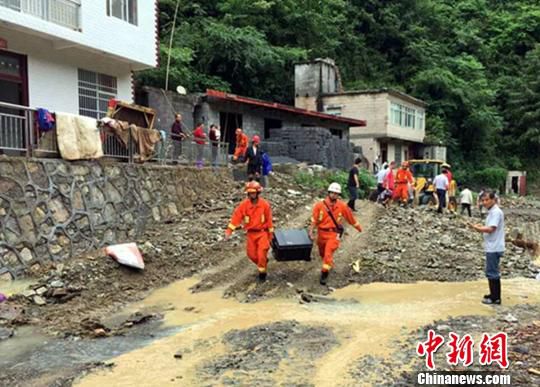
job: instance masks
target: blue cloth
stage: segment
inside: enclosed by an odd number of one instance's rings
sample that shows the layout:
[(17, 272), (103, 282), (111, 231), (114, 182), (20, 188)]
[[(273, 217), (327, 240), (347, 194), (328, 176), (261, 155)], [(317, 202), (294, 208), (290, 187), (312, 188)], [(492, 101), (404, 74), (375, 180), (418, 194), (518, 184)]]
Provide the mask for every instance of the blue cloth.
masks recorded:
[(40, 131), (45, 132), (47, 132), (53, 129), (55, 125), (55, 121), (52, 115), (48, 110), (43, 108), (39, 108), (37, 111), (37, 116), (38, 124)]
[(269, 157), (268, 153), (264, 152), (262, 155), (262, 163), (263, 161), (262, 172), (263, 176), (265, 176), (269, 175), (272, 170), (272, 164), (270, 156)]
[(485, 272), (487, 279), (500, 279), (500, 273), (499, 268), (500, 258), (503, 256), (503, 252), (486, 252), (486, 257)]

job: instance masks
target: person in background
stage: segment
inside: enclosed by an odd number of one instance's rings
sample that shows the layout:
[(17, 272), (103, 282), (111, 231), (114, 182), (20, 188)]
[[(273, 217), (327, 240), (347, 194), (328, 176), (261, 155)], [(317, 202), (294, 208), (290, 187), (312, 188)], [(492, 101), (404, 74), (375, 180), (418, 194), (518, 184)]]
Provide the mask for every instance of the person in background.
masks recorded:
[(443, 168), (443, 172), (436, 176), (433, 182), (435, 187), (438, 199), (438, 208), (437, 213), (443, 213), (446, 206), (446, 194), (449, 186), (449, 182), (447, 176), (447, 170)]
[(348, 184), (348, 188), (350, 196), (350, 199), (347, 204), (352, 211), (355, 212), (355, 202), (358, 197), (358, 190), (360, 185), (358, 175), (359, 177), (359, 166), (361, 162), (361, 158), (356, 158), (353, 165), (349, 171)]
[(193, 134), (196, 150), (196, 167), (200, 169), (203, 167), (204, 161), (203, 162), (204, 147), (206, 143), (206, 139), (207, 137), (204, 131), (204, 124), (200, 121), (198, 125), (193, 132)]
[(464, 189), (460, 192), (460, 198), (461, 210), (460, 214), (463, 215), (464, 211), (467, 210), (469, 218), (470, 217), (472, 216), (471, 211), (471, 206), (473, 202), (473, 198), (472, 193), (469, 189), (468, 186), (464, 185)]
[(486, 259), (485, 269), (485, 273), (488, 280), (490, 293), (483, 297), (482, 303), (490, 305), (497, 305), (501, 304), (501, 286), (499, 265), (505, 249), (505, 228), (504, 214), (497, 204), (497, 197), (495, 192), (485, 192), (481, 198), (483, 205), (488, 211), (487, 217), (484, 225), (468, 223), (469, 226), (476, 231), (483, 234), (484, 240), (484, 247)]
[(217, 171), (218, 161), (219, 147), (219, 143), (221, 136), (220, 127), (214, 124), (211, 124), (210, 127), (209, 135), (209, 139), (211, 143), (211, 154), (212, 164), (213, 168)]
[(248, 177), (248, 181), (255, 180), (259, 181), (261, 177), (262, 173), (262, 168), (263, 164), (262, 155), (260, 149), (260, 138), (258, 135), (254, 135), (252, 141), (252, 145), (247, 149), (246, 153), (247, 173)]
[(236, 132), (236, 145), (235, 150), (233, 156), (233, 162), (243, 162), (247, 148), (249, 144), (249, 139), (247, 135), (243, 133), (242, 129), (241, 128), (237, 128), (235, 134)]
[(377, 194), (379, 195), (384, 191), (384, 187), (383, 183), (387, 173), (388, 173), (388, 165), (385, 161), (382, 166), (381, 170), (378, 172), (376, 176), (377, 180)]
[(183, 129), (184, 127), (181, 114), (175, 114), (175, 119), (171, 127), (170, 131), (173, 149), (173, 160), (176, 164), (179, 156), (182, 152), (182, 142), (187, 136)]
[(478, 193), (477, 200), (477, 207), (479, 211), (480, 215), (480, 218), (483, 218), (484, 214), (484, 209), (482, 201), (482, 198), (485, 192), (487, 192), (487, 189), (485, 188), (481, 188), (480, 192)]
[(270, 157), (267, 151), (263, 150), (261, 151), (262, 155), (262, 176), (263, 174), (262, 183), (263, 187), (268, 188), (269, 186), (269, 176), (272, 172), (273, 168), (272, 167), (272, 162)]
[(414, 183), (414, 179), (409, 169), (409, 164), (406, 160), (401, 163), (401, 167), (397, 170), (395, 178), (395, 189), (393, 193), (393, 200), (397, 201), (403, 205), (407, 205), (409, 201), (409, 185), (412, 185)]

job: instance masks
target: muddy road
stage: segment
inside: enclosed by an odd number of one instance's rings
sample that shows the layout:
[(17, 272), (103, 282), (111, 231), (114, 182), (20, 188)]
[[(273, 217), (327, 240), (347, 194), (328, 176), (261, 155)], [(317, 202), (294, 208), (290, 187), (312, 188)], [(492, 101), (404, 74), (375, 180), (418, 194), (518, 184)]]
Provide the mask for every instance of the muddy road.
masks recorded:
[[(215, 196), (161, 225), (152, 227), (138, 242), (145, 256), (146, 270), (140, 274), (121, 267), (99, 252), (45, 268), (30, 280), (9, 285), (14, 296), (0, 307), (0, 333), (10, 338), (0, 341), (0, 385), (19, 386), (104, 386), (218, 385), (305, 386), (410, 385), (413, 371), (426, 368), (414, 350), (419, 340), (424, 340), (428, 328), (474, 335), (486, 332), (508, 331), (513, 377), (523, 385), (538, 384), (539, 356), (536, 334), (540, 328), (540, 282), (534, 279), (539, 267), (529, 252), (509, 244), (503, 263), (503, 306), (494, 308), (479, 304), (485, 288), (481, 239), (464, 228), (462, 217), (449, 215), (442, 217), (428, 210), (394, 208), (387, 210), (368, 202), (360, 202), (358, 216), (365, 232), (359, 233), (348, 227), (327, 287), (319, 285), (320, 260), (315, 248), (310, 262), (278, 262), (270, 258), (268, 282), (256, 284), (256, 267), (245, 258), (243, 236), (239, 233), (225, 243), (222, 234), (234, 205), (242, 198), (241, 194), (224, 195), (218, 189)], [(318, 192), (304, 192), (287, 175), (280, 175), (279, 187), (264, 192), (273, 205), (277, 228), (301, 228), (307, 226)], [(507, 228), (523, 227), (526, 235), (534, 237), (540, 221), (540, 210), (518, 202), (507, 215)], [(226, 182), (231, 193), (240, 188), (232, 182)], [(37, 294), (45, 301), (41, 306), (34, 301)], [(441, 369), (447, 366), (441, 356)]]

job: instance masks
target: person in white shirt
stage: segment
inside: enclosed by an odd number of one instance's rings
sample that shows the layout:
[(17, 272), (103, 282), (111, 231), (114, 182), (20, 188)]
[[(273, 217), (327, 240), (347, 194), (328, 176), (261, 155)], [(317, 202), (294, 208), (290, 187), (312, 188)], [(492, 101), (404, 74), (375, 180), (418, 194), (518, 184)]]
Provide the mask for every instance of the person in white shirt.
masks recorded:
[(433, 183), (435, 187), (437, 195), (439, 200), (438, 213), (443, 213), (444, 208), (446, 208), (446, 193), (448, 189), (449, 185), (449, 181), (447, 176), (448, 170), (444, 169), (441, 174), (437, 175), (434, 180)]
[(377, 194), (379, 195), (384, 191), (384, 187), (383, 183), (387, 173), (388, 173), (388, 164), (385, 162), (382, 166), (381, 170), (378, 172), (376, 176), (377, 180)]
[(484, 241), (484, 246), (486, 258), (485, 273), (489, 283), (490, 294), (484, 296), (482, 303), (487, 304), (501, 304), (501, 286), (499, 265), (501, 257), (503, 256), (505, 248), (505, 229), (504, 214), (497, 204), (497, 197), (495, 192), (485, 192), (481, 199), (484, 206), (488, 211), (487, 217), (485, 221), (485, 225), (469, 223), (469, 226), (477, 232), (483, 233)]
[(468, 214), (469, 218), (470, 217), (472, 216), (471, 211), (471, 206), (473, 202), (473, 198), (472, 193), (468, 187), (464, 185), (464, 189), (461, 191), (460, 196), (461, 210), (460, 214), (463, 215), (464, 211), (467, 210)]

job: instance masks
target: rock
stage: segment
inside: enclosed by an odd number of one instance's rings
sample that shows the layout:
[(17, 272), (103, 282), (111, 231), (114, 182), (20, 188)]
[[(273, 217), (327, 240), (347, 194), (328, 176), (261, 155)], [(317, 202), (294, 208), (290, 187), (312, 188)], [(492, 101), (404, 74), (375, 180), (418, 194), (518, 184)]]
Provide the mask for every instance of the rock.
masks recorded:
[(36, 293), (34, 290), (30, 289), (29, 289), (27, 290), (26, 290), (21, 293), (24, 297), (29, 298), (37, 294)]
[(101, 337), (105, 337), (107, 336), (107, 332), (102, 328), (96, 328), (92, 333), (93, 337), (97, 337), (95, 338)]
[(11, 273), (7, 272), (0, 274), (0, 282), (3, 281), (12, 281), (13, 279)]
[(24, 262), (27, 263), (33, 260), (34, 257), (33, 256), (32, 252), (27, 248), (23, 248), (20, 253), (20, 255)]
[(514, 352), (524, 354), (529, 354), (529, 348), (523, 345), (517, 345), (513, 347), (510, 349)]
[(442, 325), (437, 325), (437, 329), (436, 327), (437, 332), (449, 332), (453, 329), (448, 325), (444, 325), (444, 324)]
[(62, 281), (58, 280), (55, 280), (50, 283), (50, 285), (51, 287), (56, 288), (60, 288), (64, 286), (64, 283)]
[(10, 328), (0, 327), (0, 341), (3, 340), (7, 339), (13, 336), (14, 330)]
[(508, 314), (504, 317), (504, 321), (511, 323), (517, 323), (518, 321), (518, 319), (514, 316), (512, 314)]
[(37, 295), (33, 297), (33, 301), (36, 305), (41, 306), (46, 304), (46, 302), (44, 298), (40, 296)]
[(62, 288), (58, 289), (53, 289), (52, 293), (51, 294), (52, 297), (58, 298), (66, 296), (68, 293), (68, 292), (65, 288)]
[(41, 296), (47, 292), (47, 288), (43, 286), (40, 287), (36, 289), (35, 290), (36, 294), (40, 296)]

